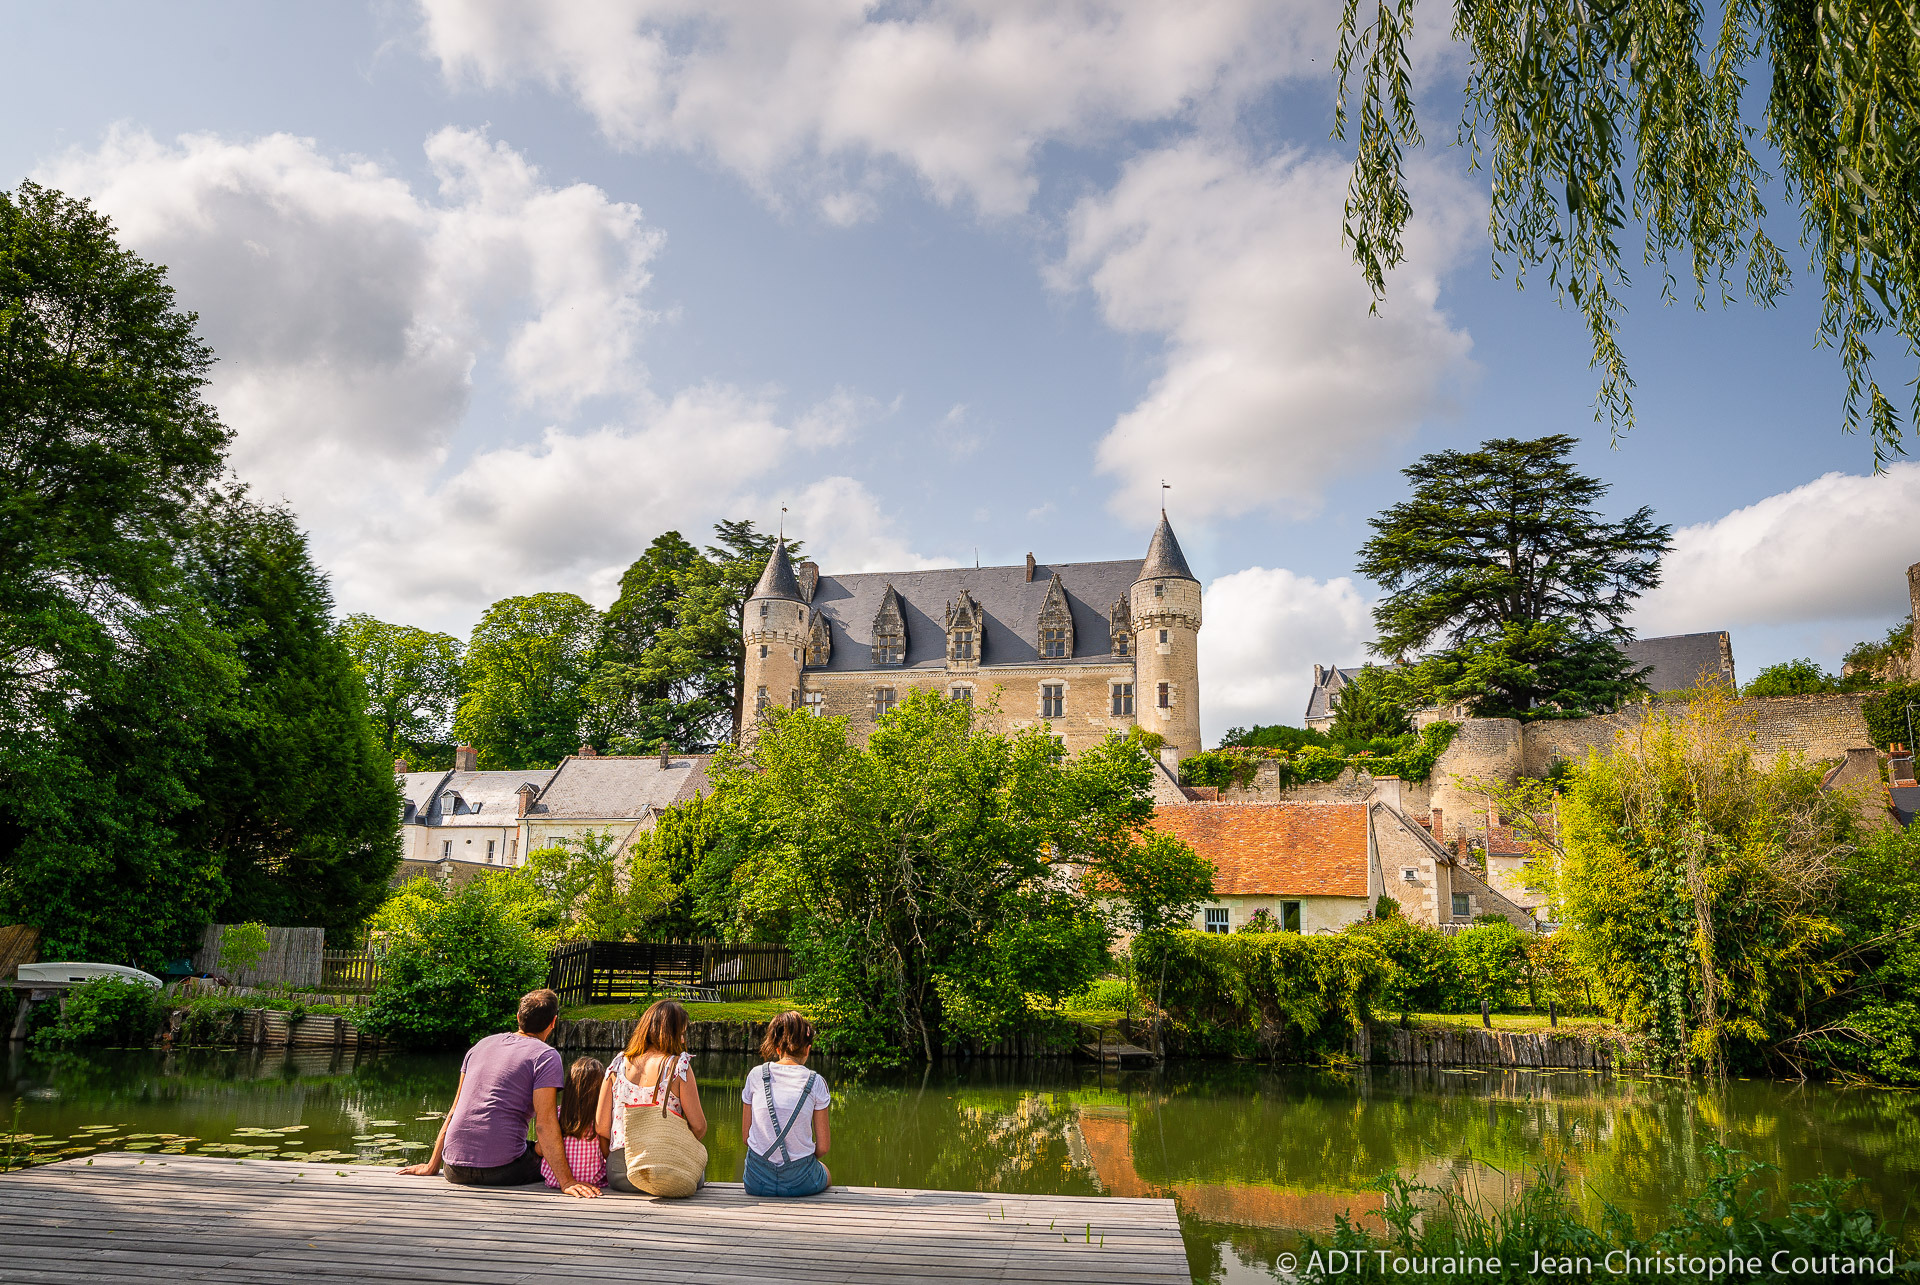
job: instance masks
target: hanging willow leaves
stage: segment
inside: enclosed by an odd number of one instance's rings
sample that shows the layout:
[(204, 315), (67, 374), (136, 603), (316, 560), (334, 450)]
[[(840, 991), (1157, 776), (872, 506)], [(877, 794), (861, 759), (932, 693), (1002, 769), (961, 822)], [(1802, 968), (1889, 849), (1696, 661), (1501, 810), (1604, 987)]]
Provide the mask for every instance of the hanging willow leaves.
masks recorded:
[[(1574, 303), (1586, 320), (1601, 381), (1599, 408), (1618, 434), (1633, 424), (1632, 381), (1617, 336), (1622, 294), (1631, 281), (1621, 256), (1621, 238), (1632, 222), (1644, 228), (1643, 262), (1661, 272), (1663, 298), (1672, 300), (1680, 271), (1690, 277), (1696, 307), (1743, 292), (1761, 306), (1776, 303), (1791, 283), (1786, 257), (1765, 231), (1767, 173), (1752, 147), (1758, 136), (1779, 153), (1781, 190), (1802, 217), (1802, 243), (1823, 284), (1820, 340), (1838, 350), (1847, 382), (1843, 413), (1848, 431), (1869, 427), (1878, 467), (1904, 452), (1902, 415), (1875, 374), (1879, 334), (1920, 365), (1920, 0), (1736, 0), (1716, 15), (1690, 0), (1457, 0), (1452, 33), (1470, 55), (1459, 141), (1491, 181), (1490, 229), (1496, 266), (1522, 281), (1530, 268), (1542, 268), (1557, 298)], [(1422, 145), (1409, 74), (1414, 0), (1346, 0), (1342, 21), (1335, 134), (1358, 146), (1345, 212), (1346, 237), (1377, 300), (1404, 254), (1403, 231), (1412, 214), (1403, 151)], [(1772, 81), (1756, 121), (1747, 77), (1754, 69)], [(1920, 418), (1920, 381), (1907, 374), (1914, 398), (1913, 414)]]

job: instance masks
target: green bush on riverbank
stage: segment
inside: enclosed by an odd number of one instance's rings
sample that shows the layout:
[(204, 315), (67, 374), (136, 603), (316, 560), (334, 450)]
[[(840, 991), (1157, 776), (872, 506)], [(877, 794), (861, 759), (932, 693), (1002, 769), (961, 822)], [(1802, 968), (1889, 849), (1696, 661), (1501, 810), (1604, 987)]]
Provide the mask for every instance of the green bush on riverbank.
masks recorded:
[(1276, 1060), (1305, 1060), (1342, 1051), (1354, 1030), (1368, 1019), (1395, 969), (1381, 945), (1362, 935), (1220, 934), (1179, 931), (1142, 935), (1134, 944), (1135, 967), (1143, 989), (1156, 994), (1169, 1022), (1169, 1050), (1187, 1054), (1271, 1057)]

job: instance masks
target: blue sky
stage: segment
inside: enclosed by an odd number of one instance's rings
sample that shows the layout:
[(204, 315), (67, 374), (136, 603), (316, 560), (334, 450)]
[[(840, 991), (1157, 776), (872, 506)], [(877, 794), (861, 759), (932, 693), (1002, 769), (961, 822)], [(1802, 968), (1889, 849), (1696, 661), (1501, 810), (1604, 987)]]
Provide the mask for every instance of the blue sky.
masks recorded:
[[(1904, 614), (1903, 567), (1919, 558), (1920, 467), (1871, 478), (1869, 444), (1838, 431), (1840, 380), (1807, 289), (1776, 310), (1661, 308), (1651, 275), (1627, 297), (1640, 426), (1615, 448), (1595, 420), (1584, 327), (1538, 286), (1521, 293), (1489, 273), (1484, 190), (1445, 147), (1420, 160), (1413, 256), (1376, 319), (1338, 237), (1345, 159), (1328, 139), (1333, 6), (1202, 0), (1184, 4), (620, 0), (537, 6), (428, 0), (419, 4), (7, 4), (11, 75), (0, 83), (0, 183), (30, 175), (97, 200), (140, 252), (165, 263), (222, 357), (214, 394), (236, 434), (239, 475), (298, 510), (346, 608), (463, 633), (491, 600), (565, 588), (605, 603), (622, 567), (661, 529), (696, 535), (723, 516), (787, 521), (830, 570), (1133, 556), (1144, 547), (1159, 483), (1208, 596), (1203, 658), (1209, 736), (1236, 722), (1297, 721), (1311, 664), (1361, 658), (1373, 588), (1351, 577), (1367, 518), (1405, 493), (1397, 470), (1424, 452), (1498, 436), (1570, 431), (1622, 510), (1646, 503), (1681, 530), (1666, 585), (1641, 611), (1643, 633), (1730, 629), (1741, 674), (1802, 653), (1827, 663)], [(1437, 140), (1458, 97), (1458, 64), (1436, 43), (1420, 62)]]

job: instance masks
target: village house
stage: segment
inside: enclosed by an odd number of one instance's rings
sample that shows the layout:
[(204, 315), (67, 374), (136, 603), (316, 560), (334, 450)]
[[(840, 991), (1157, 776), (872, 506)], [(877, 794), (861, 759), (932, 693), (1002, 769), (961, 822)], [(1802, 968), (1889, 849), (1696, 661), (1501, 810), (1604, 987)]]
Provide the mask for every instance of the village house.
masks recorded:
[(614, 834), (620, 851), (653, 825), (665, 808), (705, 793), (710, 756), (664, 753), (642, 756), (603, 756), (586, 746), (552, 770), (479, 771), (472, 746), (459, 746), (452, 771), (409, 773), (403, 760), (394, 765), (402, 795), (401, 828), (403, 857), (393, 879), (398, 883), (423, 875), (460, 885), (489, 870), (523, 865), (529, 853), (590, 832)]

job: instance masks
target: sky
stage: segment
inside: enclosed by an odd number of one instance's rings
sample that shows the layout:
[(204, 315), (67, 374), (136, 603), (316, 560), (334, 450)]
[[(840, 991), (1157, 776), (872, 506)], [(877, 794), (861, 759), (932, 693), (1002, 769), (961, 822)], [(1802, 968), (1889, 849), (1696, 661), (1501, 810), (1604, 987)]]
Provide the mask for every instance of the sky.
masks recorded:
[(295, 509), (341, 609), (465, 635), (490, 602), (561, 589), (606, 606), (626, 565), (669, 528), (698, 540), (721, 518), (784, 525), (829, 572), (1139, 557), (1162, 498), (1205, 592), (1201, 655), (1204, 729), (1301, 720), (1313, 665), (1363, 661), (1377, 589), (1352, 570), (1370, 518), (1408, 492), (1400, 470), (1425, 453), (1505, 436), (1575, 433), (1580, 467), (1610, 484), (1609, 513), (1650, 505), (1676, 532), (1661, 585), (1632, 620), (1642, 635), (1727, 629), (1740, 675), (1802, 655), (1827, 665), (1906, 615), (1905, 566), (1920, 559), (1920, 464), (1873, 473), (1870, 441), (1842, 432), (1838, 362), (1817, 344), (1818, 298), (1796, 253), (1797, 291), (1778, 308), (1662, 306), (1656, 272), (1641, 270), (1624, 301), (1638, 425), (1617, 442), (1598, 421), (1585, 326), (1536, 279), (1522, 291), (1489, 258), (1486, 182), (1451, 144), (1462, 64), (1445, 42), (1425, 37), (1416, 63), (1430, 146), (1415, 156), (1409, 254), (1377, 312), (1340, 236), (1348, 156), (1331, 136), (1336, 7), (1327, 0), (922, 0), (645, 0), (38, 4), (4, 0), (10, 74), (0, 81), (0, 187), (29, 178), (93, 200), (137, 252), (162, 264), (219, 357), (210, 394), (234, 433), (233, 468), (257, 496)]

